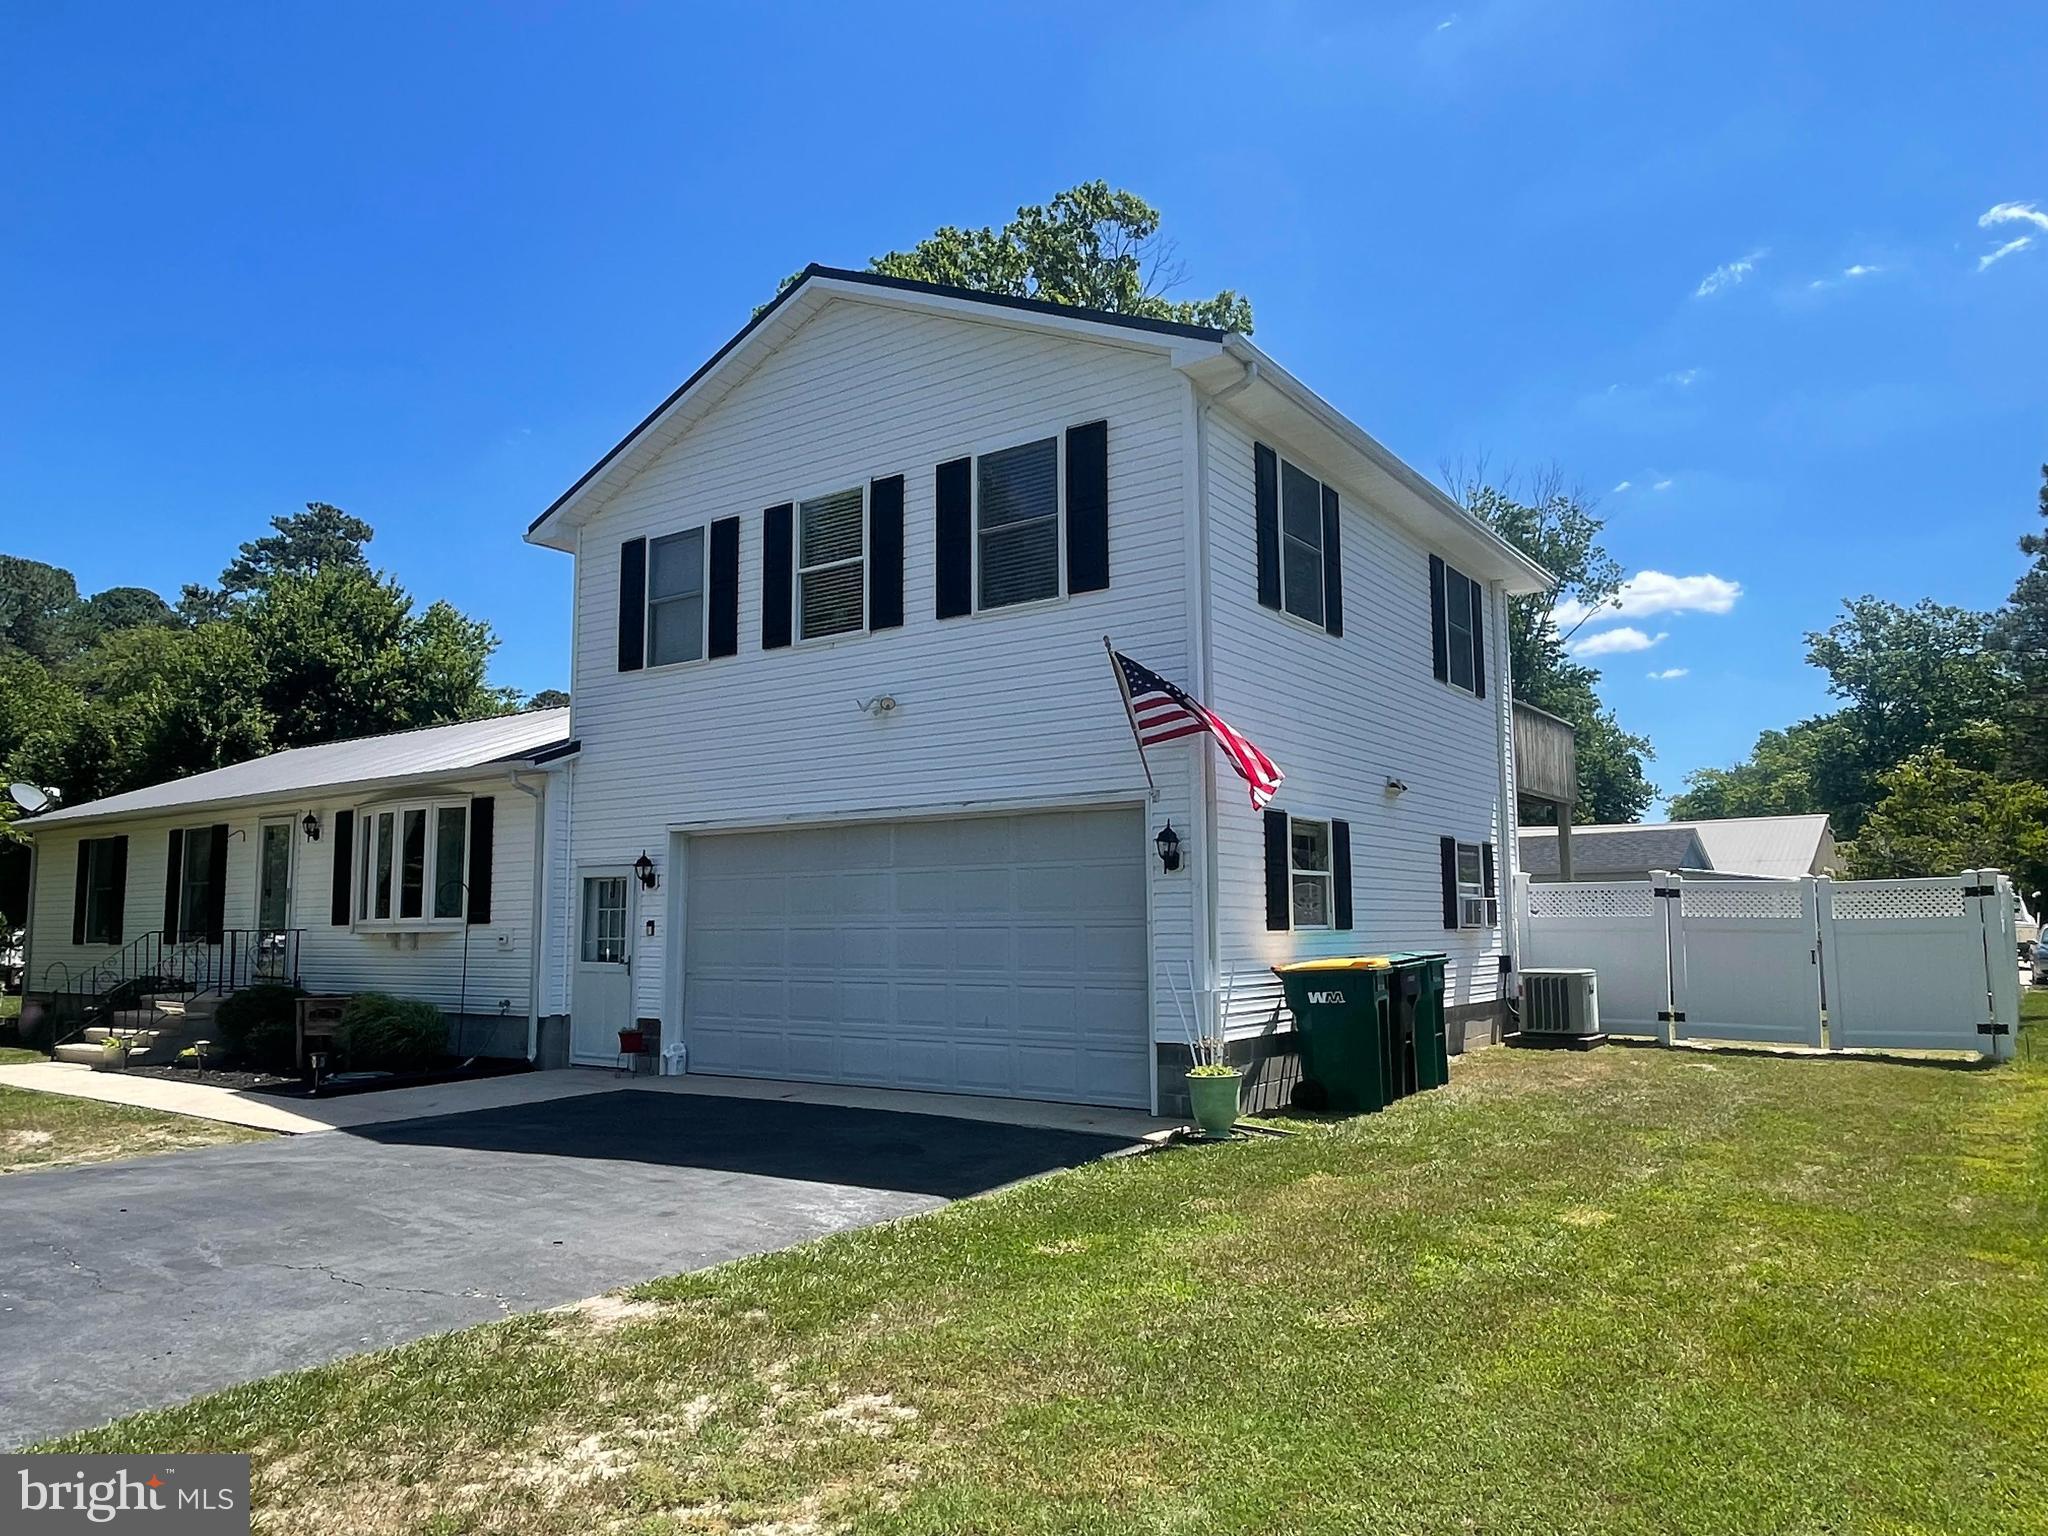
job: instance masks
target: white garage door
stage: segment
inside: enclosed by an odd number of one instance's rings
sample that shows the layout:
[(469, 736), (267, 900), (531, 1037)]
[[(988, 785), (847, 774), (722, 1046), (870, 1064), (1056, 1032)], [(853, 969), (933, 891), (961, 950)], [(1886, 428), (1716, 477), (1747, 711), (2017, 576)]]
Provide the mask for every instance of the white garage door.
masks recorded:
[(1133, 810), (969, 818), (695, 837), (687, 849), (684, 1023), (692, 1071), (1135, 1106), (1149, 1103), (1143, 823)]

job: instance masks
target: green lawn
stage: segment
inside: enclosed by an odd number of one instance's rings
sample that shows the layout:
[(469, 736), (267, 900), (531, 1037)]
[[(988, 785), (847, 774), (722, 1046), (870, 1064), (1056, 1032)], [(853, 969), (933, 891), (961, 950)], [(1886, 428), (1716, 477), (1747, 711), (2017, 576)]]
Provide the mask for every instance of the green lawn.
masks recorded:
[[(266, 1139), (266, 1133), (215, 1122), (0, 1085), (0, 1175), (121, 1159), (219, 1143)], [(42, 1052), (0, 1046), (0, 1065), (45, 1061)]]
[(255, 1453), (257, 1528), (274, 1532), (1074, 1532), (1388, 1532), (2005, 1533), (2048, 1530), (2048, 1028), (2037, 1028), (2032, 1058), (1994, 1070), (1610, 1048), (1584, 1055), (1489, 1051), (1458, 1065), (1453, 1086), (1365, 1120), (1097, 1165), (909, 1221), (654, 1286), (579, 1312), (514, 1320), (231, 1391), (61, 1442), (65, 1451), (219, 1449)]

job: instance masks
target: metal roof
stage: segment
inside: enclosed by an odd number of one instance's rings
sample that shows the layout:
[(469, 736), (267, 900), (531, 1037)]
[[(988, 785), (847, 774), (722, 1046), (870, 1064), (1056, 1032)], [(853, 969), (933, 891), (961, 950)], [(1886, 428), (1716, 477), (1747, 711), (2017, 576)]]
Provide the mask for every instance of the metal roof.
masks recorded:
[(394, 782), (525, 760), (569, 740), (569, 710), (564, 707), (286, 750), (250, 761), (24, 818), (15, 825), (31, 832), (49, 825), (120, 816), (142, 816), (189, 808), (351, 786)]
[[(1827, 814), (1800, 815), (1636, 824), (1590, 824), (1572, 828), (1574, 876), (1592, 877), (1604, 871), (1694, 868), (1766, 878), (1796, 878), (1816, 872), (1830, 831)], [(1556, 834), (1550, 827), (1524, 829), (1519, 846), (1522, 867), (1534, 876), (1557, 873)], [(1692, 854), (1693, 862), (1675, 862), (1696, 845), (1705, 858)]]

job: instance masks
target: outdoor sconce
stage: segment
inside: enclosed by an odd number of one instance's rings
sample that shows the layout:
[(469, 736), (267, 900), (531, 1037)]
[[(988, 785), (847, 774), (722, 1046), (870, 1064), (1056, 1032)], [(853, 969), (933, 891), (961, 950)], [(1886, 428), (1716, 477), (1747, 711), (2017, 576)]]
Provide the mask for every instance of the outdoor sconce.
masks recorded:
[(1394, 777), (1389, 777), (1386, 781), (1385, 787), (1388, 794), (1397, 796), (1406, 792), (1409, 786), (1403, 781)]
[(636, 875), (643, 889), (654, 890), (657, 885), (656, 869), (649, 855), (644, 850), (633, 866)]
[(1171, 873), (1181, 869), (1181, 838), (1169, 819), (1155, 838), (1155, 845), (1164, 872)]
[(305, 839), (309, 842), (316, 842), (320, 839), (321, 827), (318, 815), (312, 811), (308, 811), (303, 818), (301, 826)]

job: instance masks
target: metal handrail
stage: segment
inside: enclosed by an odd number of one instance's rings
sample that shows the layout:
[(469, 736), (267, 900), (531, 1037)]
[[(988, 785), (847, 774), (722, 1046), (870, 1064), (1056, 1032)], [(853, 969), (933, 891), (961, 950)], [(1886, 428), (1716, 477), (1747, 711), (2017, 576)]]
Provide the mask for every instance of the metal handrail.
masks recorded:
[[(155, 1000), (165, 996), (189, 997), (202, 992), (232, 993), (248, 985), (271, 982), (298, 984), (302, 930), (294, 928), (223, 929), (217, 936), (167, 939), (164, 930), (152, 930), (127, 943), (119, 952), (74, 975), (64, 961), (54, 961), (45, 971), (47, 1005), (51, 1010), (50, 1052), (83, 1036), (84, 1031), (144, 993), (151, 997), (152, 1025), (165, 1016)], [(46, 986), (52, 971), (62, 969), (65, 983), (56, 989)]]

